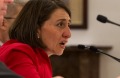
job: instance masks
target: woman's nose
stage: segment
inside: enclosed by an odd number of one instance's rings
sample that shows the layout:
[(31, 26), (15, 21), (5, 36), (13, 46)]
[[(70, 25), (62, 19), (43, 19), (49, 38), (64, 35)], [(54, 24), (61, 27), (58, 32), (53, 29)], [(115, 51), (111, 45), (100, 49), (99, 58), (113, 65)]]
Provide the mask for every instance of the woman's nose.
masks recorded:
[(66, 27), (64, 32), (63, 35), (65, 38), (70, 38), (71, 36), (71, 31), (69, 27)]

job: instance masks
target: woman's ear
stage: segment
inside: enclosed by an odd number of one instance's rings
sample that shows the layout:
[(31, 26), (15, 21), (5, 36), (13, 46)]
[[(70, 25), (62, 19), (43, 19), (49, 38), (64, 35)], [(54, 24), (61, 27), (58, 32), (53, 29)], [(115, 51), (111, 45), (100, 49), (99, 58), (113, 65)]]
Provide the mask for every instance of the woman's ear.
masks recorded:
[(40, 29), (38, 29), (37, 32), (37, 37), (40, 38)]
[(40, 38), (39, 33), (37, 33), (37, 38)]

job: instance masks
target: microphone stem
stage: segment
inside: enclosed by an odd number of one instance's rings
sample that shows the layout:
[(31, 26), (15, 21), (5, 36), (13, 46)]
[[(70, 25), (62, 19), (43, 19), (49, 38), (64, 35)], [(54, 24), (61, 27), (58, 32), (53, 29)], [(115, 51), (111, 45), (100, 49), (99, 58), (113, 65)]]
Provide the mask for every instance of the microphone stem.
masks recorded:
[(115, 25), (120, 26), (120, 24), (115, 23), (109, 20), (107, 20), (107, 22)]
[(104, 52), (100, 51), (96, 53), (101, 53), (111, 57), (112, 58), (119, 62), (120, 62), (120, 59), (113, 56)]

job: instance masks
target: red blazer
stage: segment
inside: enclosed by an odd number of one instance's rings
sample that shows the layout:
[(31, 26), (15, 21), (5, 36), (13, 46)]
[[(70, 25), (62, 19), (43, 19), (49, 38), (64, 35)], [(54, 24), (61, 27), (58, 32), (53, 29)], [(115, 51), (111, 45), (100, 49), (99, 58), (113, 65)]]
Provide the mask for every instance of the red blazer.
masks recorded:
[(0, 60), (6, 64), (9, 68), (18, 74), (24, 77), (25, 78), (52, 78), (52, 70), (49, 58), (45, 51), (41, 50), (43, 49), (37, 48), (33, 48), (26, 44), (18, 42), (17, 40), (10, 40), (8, 41), (4, 44), (2, 45), (4, 46), (0, 47)]

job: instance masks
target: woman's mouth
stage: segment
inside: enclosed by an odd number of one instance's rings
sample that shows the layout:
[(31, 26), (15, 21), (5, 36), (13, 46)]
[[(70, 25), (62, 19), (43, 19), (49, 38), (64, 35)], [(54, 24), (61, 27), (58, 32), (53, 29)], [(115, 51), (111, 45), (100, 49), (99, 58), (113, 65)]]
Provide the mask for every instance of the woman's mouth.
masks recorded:
[(61, 48), (65, 49), (67, 41), (62, 41), (60, 44)]

